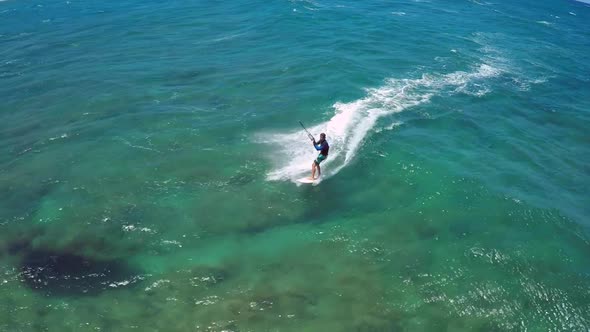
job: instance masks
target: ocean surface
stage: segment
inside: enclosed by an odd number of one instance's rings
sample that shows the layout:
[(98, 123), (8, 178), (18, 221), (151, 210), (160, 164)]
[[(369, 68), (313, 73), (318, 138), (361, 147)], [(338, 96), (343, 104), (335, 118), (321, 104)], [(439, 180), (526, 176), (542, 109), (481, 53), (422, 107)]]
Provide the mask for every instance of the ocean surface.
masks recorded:
[[(9, 0), (0, 3), (0, 331), (590, 331), (590, 1), (539, 0), (303, 0), (165, 1)], [(295, 180), (308, 174), (316, 154), (298, 121), (302, 121), (316, 137), (324, 131), (332, 148), (317, 185), (298, 185)]]

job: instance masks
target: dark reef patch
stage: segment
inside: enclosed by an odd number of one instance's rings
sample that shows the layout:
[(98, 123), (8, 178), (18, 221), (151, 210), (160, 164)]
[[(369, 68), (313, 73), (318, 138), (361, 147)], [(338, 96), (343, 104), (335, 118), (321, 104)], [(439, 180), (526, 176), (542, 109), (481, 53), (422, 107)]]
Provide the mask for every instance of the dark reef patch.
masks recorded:
[[(42, 199), (50, 193), (54, 188), (56, 184), (45, 181), (39, 181), (35, 183), (17, 183), (16, 180), (8, 179), (5, 177), (0, 177), (0, 220), (4, 219), (8, 220), (28, 214), (37, 209), (38, 206)], [(19, 176), (13, 176), (18, 179), (20, 175)]]
[(122, 262), (117, 260), (98, 260), (72, 253), (38, 249), (25, 252), (20, 265), (21, 281), (31, 288), (47, 295), (67, 296), (88, 295), (95, 295), (106, 290), (118, 288), (124, 286), (128, 287), (141, 281), (143, 278)]

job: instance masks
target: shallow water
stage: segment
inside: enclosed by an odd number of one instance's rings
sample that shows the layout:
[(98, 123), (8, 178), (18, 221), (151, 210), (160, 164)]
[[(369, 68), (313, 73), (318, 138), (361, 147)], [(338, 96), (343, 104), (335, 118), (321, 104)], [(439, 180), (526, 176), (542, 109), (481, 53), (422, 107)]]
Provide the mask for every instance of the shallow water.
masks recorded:
[[(589, 36), (590, 6), (576, 1), (517, 2), (451, 1), (339, 1), (135, 2), (19, 1), (0, 2), (0, 330), (5, 331), (396, 331), (525, 331), (585, 331), (590, 328), (589, 229), (590, 141)], [(315, 135), (326, 131), (332, 149), (318, 186), (298, 186), (292, 181), (307, 174), (315, 153), (297, 121), (302, 120)]]

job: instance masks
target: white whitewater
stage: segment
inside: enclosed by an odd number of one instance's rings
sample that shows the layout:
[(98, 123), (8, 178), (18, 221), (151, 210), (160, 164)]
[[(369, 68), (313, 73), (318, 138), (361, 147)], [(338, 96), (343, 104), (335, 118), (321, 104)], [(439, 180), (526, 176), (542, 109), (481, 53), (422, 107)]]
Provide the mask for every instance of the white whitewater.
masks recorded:
[[(318, 137), (320, 132), (325, 132), (330, 146), (329, 158), (322, 165), (322, 180), (335, 175), (352, 161), (367, 136), (376, 125), (379, 118), (406, 110), (412, 107), (429, 102), (433, 96), (463, 93), (480, 96), (488, 91), (481, 82), (487, 78), (498, 76), (501, 71), (487, 64), (482, 64), (471, 72), (456, 72), (444, 75), (436, 74), (426, 74), (417, 79), (388, 79), (383, 87), (367, 89), (367, 93), (364, 98), (347, 103), (334, 103), (335, 115), (326, 122), (311, 126), (307, 129)], [(267, 174), (267, 179), (272, 181), (283, 180), (295, 180), (310, 173), (311, 164), (318, 153), (314, 150), (305, 132), (301, 129), (288, 133), (264, 133), (259, 136), (258, 141), (284, 147), (272, 157), (276, 167)]]

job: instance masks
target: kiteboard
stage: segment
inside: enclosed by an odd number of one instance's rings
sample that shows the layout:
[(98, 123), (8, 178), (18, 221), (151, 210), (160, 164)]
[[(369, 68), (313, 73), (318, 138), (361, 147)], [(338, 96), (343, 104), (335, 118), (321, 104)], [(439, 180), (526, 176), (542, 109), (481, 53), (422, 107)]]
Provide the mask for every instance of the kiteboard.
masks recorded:
[(295, 180), (299, 183), (306, 184), (318, 184), (320, 182), (320, 178), (312, 179), (311, 179), (308, 177), (304, 177), (297, 180)]

